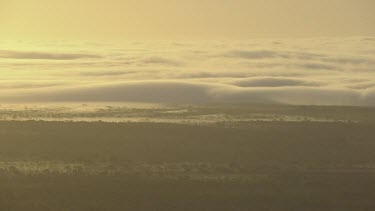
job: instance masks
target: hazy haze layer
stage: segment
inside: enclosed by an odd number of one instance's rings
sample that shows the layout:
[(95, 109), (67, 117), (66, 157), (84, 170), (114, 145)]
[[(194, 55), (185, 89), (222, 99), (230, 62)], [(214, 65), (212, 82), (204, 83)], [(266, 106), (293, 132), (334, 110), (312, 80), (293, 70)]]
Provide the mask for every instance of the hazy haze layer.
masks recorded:
[(375, 36), (375, 16), (374, 12), (375, 4), (374, 0), (231, 0), (191, 0), (187, 1), (175, 0), (75, 0), (35, 0), (31, 1), (15, 0), (0, 0), (0, 9), (1, 39), (53, 39), (60, 38), (70, 40), (91, 39), (98, 40), (118, 40), (141, 39), (151, 40), (192, 39), (240, 39), (272, 37), (305, 37), (328, 36)]

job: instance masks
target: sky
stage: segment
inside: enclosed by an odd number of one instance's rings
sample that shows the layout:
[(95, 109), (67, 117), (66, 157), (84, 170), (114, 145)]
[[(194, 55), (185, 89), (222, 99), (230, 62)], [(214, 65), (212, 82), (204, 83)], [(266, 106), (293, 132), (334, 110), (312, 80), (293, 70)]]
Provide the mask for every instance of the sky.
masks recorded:
[(371, 0), (207, 0), (108, 0), (104, 1), (94, 0), (0, 0), (0, 103), (23, 102), (137, 102), (185, 104), (222, 103), (269, 103), (303, 105), (375, 106), (375, 26), (375, 1)]
[(179, 39), (190, 40), (235, 39), (295, 37), (355, 36), (375, 36), (375, 30), (375, 1), (371, 0), (192, 0), (186, 1), (176, 0), (65, 0), (0, 0), (0, 39), (54, 40), (58, 39), (91, 40), (174, 40)]

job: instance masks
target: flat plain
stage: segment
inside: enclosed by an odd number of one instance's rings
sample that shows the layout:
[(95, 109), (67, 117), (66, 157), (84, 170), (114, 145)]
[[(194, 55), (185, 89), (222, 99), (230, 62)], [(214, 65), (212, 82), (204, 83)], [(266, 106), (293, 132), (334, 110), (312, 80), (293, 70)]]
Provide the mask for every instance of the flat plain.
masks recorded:
[(356, 210), (374, 210), (375, 180), (375, 109), (370, 107), (294, 106), (270, 105), (135, 106), (123, 105), (100, 105), (83, 104), (67, 106), (1, 106), (0, 113), (0, 204), (1, 210), (206, 210)]

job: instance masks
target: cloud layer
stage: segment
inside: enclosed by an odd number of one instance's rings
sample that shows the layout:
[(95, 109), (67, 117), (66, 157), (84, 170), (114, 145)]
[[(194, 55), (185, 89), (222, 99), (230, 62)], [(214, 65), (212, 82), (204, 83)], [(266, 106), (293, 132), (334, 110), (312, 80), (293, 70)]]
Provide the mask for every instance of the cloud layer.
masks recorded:
[(71, 60), (87, 58), (101, 58), (99, 57), (101, 56), (92, 54), (72, 53), (55, 53), (35, 52), (15, 51), (10, 51), (0, 50), (0, 58), (15, 59), (28, 59), (49, 60)]
[[(254, 40), (238, 42), (137, 42), (108, 44), (48, 43), (39, 43), (38, 49), (43, 50), (30, 52), (24, 49), (32, 49), (35, 44), (9, 44), (18, 47), (10, 51), (0, 50), (0, 102), (58, 102), (66, 101), (81, 102), (85, 101), (104, 102), (149, 102), (183, 104), (222, 103), (275, 103), (305, 105), (342, 105), (375, 106), (375, 39), (363, 38), (341, 38), (336, 39), (272, 40)], [(55, 53), (56, 49), (64, 53)]]
[(375, 89), (361, 91), (349, 89), (292, 86), (286, 87), (241, 87), (230, 85), (207, 83), (193, 83), (170, 81), (144, 81), (140, 82), (130, 82), (72, 88), (55, 90), (23, 95), (22, 99), (28, 102), (127, 102), (144, 102), (161, 103), (184, 104), (226, 103), (266, 103), (289, 104), (299, 105), (303, 104), (312, 105), (343, 105), (368, 106), (375, 105)]

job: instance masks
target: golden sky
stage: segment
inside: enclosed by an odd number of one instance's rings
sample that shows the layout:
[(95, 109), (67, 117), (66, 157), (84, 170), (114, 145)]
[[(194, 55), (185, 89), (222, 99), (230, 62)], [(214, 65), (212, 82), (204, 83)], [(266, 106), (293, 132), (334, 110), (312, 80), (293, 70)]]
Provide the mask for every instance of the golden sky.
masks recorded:
[(100, 40), (155, 39), (161, 40), (178, 39), (243, 39), (265, 37), (359, 36), (375, 36), (375, 1), (371, 0), (187, 0), (72, 0), (0, 0), (0, 39), (79, 39)]

